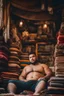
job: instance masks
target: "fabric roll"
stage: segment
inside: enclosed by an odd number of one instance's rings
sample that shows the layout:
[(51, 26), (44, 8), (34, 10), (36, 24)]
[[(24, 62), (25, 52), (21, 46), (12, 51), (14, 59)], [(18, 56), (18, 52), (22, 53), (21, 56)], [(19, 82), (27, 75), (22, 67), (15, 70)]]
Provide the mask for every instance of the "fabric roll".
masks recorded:
[(56, 44), (55, 46), (55, 50), (56, 48), (59, 49), (64, 49), (64, 44)]
[(21, 67), (17, 64), (12, 63), (8, 64), (8, 70), (11, 72), (20, 73), (20, 71)]
[(59, 35), (57, 38), (57, 40), (62, 41), (64, 41), (64, 35)]
[(19, 49), (19, 46), (15, 44), (11, 44), (10, 47), (11, 48), (15, 48)]
[(55, 69), (62, 70), (64, 69), (64, 66), (55, 66)]
[(60, 90), (63, 90), (64, 92), (64, 88), (57, 87), (53, 87), (49, 86), (48, 89)]
[(0, 51), (0, 55), (4, 55), (7, 59), (8, 57), (8, 55), (2, 51)]
[(55, 63), (64, 62), (64, 56), (60, 56), (58, 57), (55, 58)]
[(63, 76), (64, 72), (64, 71), (62, 72), (58, 71), (60, 72), (55, 72), (55, 74), (62, 74)]
[(58, 39), (57, 44), (64, 44), (64, 41), (59, 41)]
[(55, 72), (55, 76), (59, 77), (63, 77), (64, 79), (64, 74), (56, 74)]
[(53, 83), (59, 83), (64, 85), (64, 81), (62, 80), (53, 80), (49, 82), (49, 85)]
[(64, 56), (64, 49), (57, 49), (55, 53), (54, 54), (55, 57), (60, 56)]
[(17, 56), (18, 52), (12, 51), (11, 51), (9, 52), (12, 54), (16, 54)]
[(9, 67), (14, 67), (19, 68), (21, 67), (17, 64), (13, 63), (9, 63), (8, 66)]
[(11, 79), (9, 78), (14, 79), (18, 79), (19, 75), (17, 73), (9, 72), (2, 72), (1, 75), (2, 78), (5, 79)]
[(64, 62), (55, 62), (55, 66), (61, 67), (59, 66), (64, 66)]
[(16, 48), (9, 48), (10, 51), (20, 52), (20, 50)]
[(54, 87), (48, 86), (48, 88), (47, 93), (50, 94), (64, 94), (64, 88)]
[(50, 83), (50, 86), (55, 87), (64, 88), (64, 84), (58, 83)]
[(1, 46), (0, 47), (0, 53), (2, 51), (7, 54), (9, 55), (10, 53), (8, 47), (7, 47), (3, 45)]
[(9, 60), (8, 63), (14, 63), (20, 65), (20, 62), (18, 61)]
[(7, 57), (4, 55), (0, 55), (0, 61), (2, 58), (8, 61), (8, 57)]
[(51, 76), (50, 81), (64, 81), (64, 78), (62, 77), (52, 77)]
[(19, 58), (16, 56), (9, 56), (9, 59), (13, 61), (19, 61)]
[(10, 52), (10, 56), (15, 56), (19, 57), (18, 53), (14, 52)]
[(64, 69), (59, 69), (61, 68), (57, 69), (55, 67), (55, 72), (64, 72)]

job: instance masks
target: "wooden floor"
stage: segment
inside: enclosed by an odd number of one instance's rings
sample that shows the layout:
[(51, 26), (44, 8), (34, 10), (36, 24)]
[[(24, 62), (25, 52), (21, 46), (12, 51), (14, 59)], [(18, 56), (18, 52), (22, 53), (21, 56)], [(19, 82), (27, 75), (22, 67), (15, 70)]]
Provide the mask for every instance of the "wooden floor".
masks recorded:
[[(6, 93), (2, 94), (0, 94), (0, 96), (34, 96), (36, 95), (28, 94), (30, 95), (25, 95), (17, 94), (13, 95), (8, 93), (4, 94)], [(39, 96), (64, 96), (64, 93), (63, 95), (59, 94), (42, 94)]]
[[(32, 93), (27, 95), (17, 94), (4, 93), (1, 93), (0, 96), (36, 96), (32, 94)], [(43, 93), (40, 95), (38, 96), (64, 96), (64, 93), (63, 95), (61, 94), (49, 94)]]
[[(0, 94), (0, 96), (36, 96), (32, 94), (25, 95), (17, 94), (13, 95), (8, 93), (4, 94), (6, 93), (2, 94)], [(42, 94), (38, 96), (51, 96), (47, 94), (48, 95), (44, 94)]]

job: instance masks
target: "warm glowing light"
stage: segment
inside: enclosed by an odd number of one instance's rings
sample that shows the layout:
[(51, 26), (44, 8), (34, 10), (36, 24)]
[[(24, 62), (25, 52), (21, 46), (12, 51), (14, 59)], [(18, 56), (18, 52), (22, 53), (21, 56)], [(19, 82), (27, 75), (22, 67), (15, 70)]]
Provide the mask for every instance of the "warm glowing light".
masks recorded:
[(47, 24), (45, 24), (44, 23), (43, 28), (47, 28)]
[(19, 24), (19, 25), (21, 28), (23, 24), (22, 20)]

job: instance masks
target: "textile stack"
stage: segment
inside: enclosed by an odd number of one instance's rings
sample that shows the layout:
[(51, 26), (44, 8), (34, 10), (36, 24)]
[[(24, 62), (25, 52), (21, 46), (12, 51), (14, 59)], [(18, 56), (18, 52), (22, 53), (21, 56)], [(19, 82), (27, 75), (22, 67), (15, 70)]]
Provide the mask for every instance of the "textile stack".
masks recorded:
[(9, 58), (8, 59), (9, 53), (9, 47), (7, 43), (5, 41), (3, 34), (3, 29), (1, 27), (0, 32), (0, 72), (6, 71), (8, 66), (8, 60)]
[(57, 44), (55, 48), (55, 76), (62, 77), (64, 77), (64, 44)]
[(9, 54), (9, 50), (7, 45), (4, 41), (4, 39), (1, 35), (0, 38), (0, 72), (6, 71), (8, 67), (8, 60), (9, 58), (8, 59)]
[(38, 58), (40, 61), (41, 62), (47, 64), (49, 66), (53, 66), (53, 60), (54, 48), (54, 44), (50, 44), (45, 42), (43, 43), (44, 42), (40, 43), (37, 43), (38, 56)]
[[(19, 55), (19, 51), (20, 53), (18, 46), (14, 43), (12, 43), (9, 48), (9, 52), (10, 52), (8, 63), (8, 67), (6, 72), (3, 71), (1, 74), (1, 76), (3, 81), (3, 85), (6, 89), (7, 84), (9, 79), (16, 79), (14, 80), (18, 79), (20, 71), (20, 66)], [(4, 68), (5, 68), (5, 67), (4, 66)]]
[(22, 71), (24, 67), (30, 64), (29, 60), (21, 60), (20, 58), (20, 63), (21, 69)]
[(55, 52), (54, 57), (55, 55), (55, 61), (54, 65), (55, 69), (55, 77), (52, 77), (50, 80), (48, 89), (48, 93), (55, 94), (64, 94), (64, 29), (63, 29), (59, 31), (57, 38), (57, 43), (55, 47)]
[(10, 54), (9, 49), (8, 43), (6, 43), (3, 35), (3, 31), (4, 30), (0, 29), (0, 93), (5, 91), (5, 89), (3, 87), (3, 80), (4, 76), (3, 78), (2, 73), (8, 71), (8, 66), (9, 54)]
[(11, 74), (14, 74), (14, 77), (13, 75), (9, 78), (12, 79), (14, 79), (12, 78), (17, 79), (18, 79), (18, 78), (20, 71), (20, 67), (19, 54), (20, 53), (19, 46), (17, 45), (13, 42), (10, 46), (9, 51), (10, 49), (10, 54), (8, 64), (8, 71), (12, 73)]

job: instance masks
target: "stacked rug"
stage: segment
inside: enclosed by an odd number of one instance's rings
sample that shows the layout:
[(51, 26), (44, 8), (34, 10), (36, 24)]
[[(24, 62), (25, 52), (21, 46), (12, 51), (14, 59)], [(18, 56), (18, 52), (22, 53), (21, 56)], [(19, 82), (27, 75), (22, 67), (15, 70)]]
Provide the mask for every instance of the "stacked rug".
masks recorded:
[(64, 77), (64, 44), (57, 44), (55, 47), (55, 76)]
[(30, 64), (29, 60), (20, 60), (21, 71), (22, 70), (23, 70), (24, 67)]
[(3, 36), (0, 36), (0, 72), (6, 71), (8, 67), (8, 60), (9, 58), (8, 59), (9, 54), (9, 50), (7, 45), (4, 41), (4, 40)]
[(52, 66), (53, 64), (53, 59), (54, 49), (54, 45), (53, 44), (43, 43), (37, 43), (38, 56), (38, 58), (40, 61), (41, 62), (47, 64), (48, 66)]
[[(5, 66), (4, 66), (4, 69), (6, 67), (6, 62), (8, 66), (7, 66), (7, 69), (6, 72), (4, 71), (1, 72), (1, 77), (3, 82), (2, 84), (2, 87), (5, 88), (6, 91), (7, 92), (7, 84), (8, 84), (8, 80), (12, 79), (11, 80), (17, 80), (19, 76), (20, 73), (20, 61), (19, 61), (19, 52), (21, 52), (19, 51), (19, 47), (15, 43), (12, 43), (9, 48), (8, 52), (9, 51), (9, 55), (5, 55), (9, 57), (9, 59), (5, 58), (5, 60), (7, 60), (7, 62), (6, 61), (2, 61), (5, 62)], [(7, 50), (4, 50), (7, 53)], [(1, 46), (0, 47), (2, 47), (3, 50), (3, 47)], [(2, 66), (3, 66), (3, 63)], [(2, 59), (1, 59), (2, 60)], [(8, 63), (7, 63), (8, 62)]]
[(50, 81), (49, 82), (48, 90), (48, 94), (64, 94), (64, 78), (63, 77), (59, 77), (55, 76), (56, 77), (51, 77)]
[(54, 53), (55, 61), (54, 65), (55, 71), (55, 77), (52, 77), (50, 80), (48, 88), (48, 93), (53, 94), (64, 94), (64, 31), (62, 31), (64, 30), (60, 31), (57, 37), (57, 43), (55, 47), (55, 55)]
[[(19, 61), (19, 53), (20, 53), (19, 46), (15, 44), (14, 42), (11, 44), (9, 49), (10, 51), (9, 61), (8, 61), (8, 70), (11, 74), (17, 74), (18, 76), (17, 77), (19, 76), (19, 73), (20, 73), (20, 61)], [(13, 79), (14, 76), (11, 77)], [(16, 78), (16, 79), (18, 79)], [(16, 76), (15, 77), (16, 77)]]
[(4, 30), (0, 29), (0, 93), (4, 92), (2, 93), (6, 92), (5, 91), (3, 83), (4, 79), (3, 81), (4, 76), (2, 76), (2, 72), (4, 72), (8, 71), (8, 66), (9, 54), (10, 54), (9, 49), (8, 43), (6, 43), (3, 35), (3, 31)]

